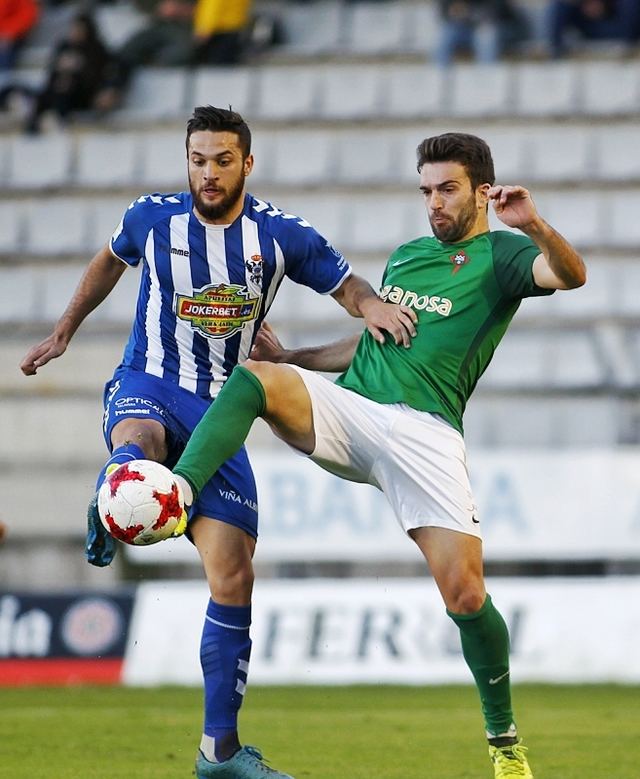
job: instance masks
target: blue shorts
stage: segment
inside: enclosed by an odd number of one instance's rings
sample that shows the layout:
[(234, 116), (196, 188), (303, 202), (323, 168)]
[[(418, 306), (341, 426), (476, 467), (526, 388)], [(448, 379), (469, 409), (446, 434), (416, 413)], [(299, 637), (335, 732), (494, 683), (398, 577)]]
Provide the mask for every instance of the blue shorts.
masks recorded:
[[(169, 381), (138, 371), (119, 369), (105, 386), (103, 432), (107, 446), (111, 450), (111, 432), (117, 423), (128, 418), (153, 419), (164, 425), (169, 455), (164, 463), (169, 468), (173, 467), (179, 458), (192, 432), (212, 402), (196, 395)], [(200, 492), (189, 513), (190, 519), (199, 514), (237, 526), (257, 539), (257, 495), (255, 481), (244, 445), (237, 454), (226, 461)]]

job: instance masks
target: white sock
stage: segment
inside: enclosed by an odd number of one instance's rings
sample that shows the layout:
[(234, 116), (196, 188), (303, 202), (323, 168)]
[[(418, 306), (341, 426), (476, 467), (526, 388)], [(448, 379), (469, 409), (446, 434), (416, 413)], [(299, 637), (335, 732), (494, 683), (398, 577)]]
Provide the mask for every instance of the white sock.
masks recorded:
[(206, 759), (211, 762), (216, 762), (215, 751), (215, 742), (214, 738), (203, 733), (200, 744), (200, 750)]

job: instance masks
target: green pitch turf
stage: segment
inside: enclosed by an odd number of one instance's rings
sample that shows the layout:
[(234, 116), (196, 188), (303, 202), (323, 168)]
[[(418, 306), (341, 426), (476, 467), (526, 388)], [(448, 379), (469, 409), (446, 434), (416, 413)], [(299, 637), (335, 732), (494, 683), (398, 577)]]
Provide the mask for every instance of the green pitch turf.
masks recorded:
[[(274, 766), (291, 773), (297, 779), (492, 779), (492, 770), (487, 756), (475, 690), (471, 687), (426, 687), (265, 688), (253, 686), (248, 691), (240, 722), (243, 741), (259, 746)], [(10, 779), (186, 779), (192, 775), (193, 760), (200, 733), (201, 700), (199, 690), (178, 688), (148, 689), (100, 688), (28, 688), (0, 690), (0, 776)], [(640, 779), (640, 688), (607, 686), (522, 686), (515, 688), (514, 697), (521, 732), (526, 738), (535, 779)]]

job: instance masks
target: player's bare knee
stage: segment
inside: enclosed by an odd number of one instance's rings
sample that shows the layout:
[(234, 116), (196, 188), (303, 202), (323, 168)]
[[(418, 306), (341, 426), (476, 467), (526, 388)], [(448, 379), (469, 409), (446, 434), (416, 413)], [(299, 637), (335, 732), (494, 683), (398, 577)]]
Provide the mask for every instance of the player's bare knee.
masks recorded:
[(167, 455), (167, 449), (164, 429), (161, 424), (154, 421), (139, 419), (129, 419), (121, 422), (113, 428), (111, 439), (114, 449), (127, 444), (134, 444), (144, 451), (145, 458), (161, 462), (165, 460)]
[(218, 570), (209, 576), (209, 585), (212, 597), (218, 603), (225, 605), (245, 605), (250, 602), (254, 580), (253, 566), (249, 563), (244, 562), (234, 566), (228, 566), (222, 570)]
[(486, 598), (486, 594), (483, 588), (473, 587), (465, 587), (448, 599), (447, 608), (455, 614), (473, 614), (480, 610)]

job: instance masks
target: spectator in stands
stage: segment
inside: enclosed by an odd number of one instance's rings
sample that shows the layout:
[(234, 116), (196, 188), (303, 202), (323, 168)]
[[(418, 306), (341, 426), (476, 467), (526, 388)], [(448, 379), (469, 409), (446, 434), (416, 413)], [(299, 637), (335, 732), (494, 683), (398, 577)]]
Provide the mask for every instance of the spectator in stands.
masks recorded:
[(133, 70), (142, 65), (150, 64), (162, 66), (181, 66), (191, 64), (193, 57), (193, 21), (195, 5), (194, 0), (136, 0), (137, 7), (149, 15), (149, 22), (145, 27), (131, 36), (120, 49), (119, 56), (124, 69), (122, 84), (126, 83)]
[(527, 25), (521, 12), (508, 0), (440, 0), (439, 5), (441, 21), (440, 39), (436, 52), (436, 62), (443, 67), (449, 66), (459, 51), (471, 51), (477, 61), (484, 63), (495, 63), (508, 48), (527, 38)]
[(568, 39), (571, 33), (576, 33), (584, 39), (596, 41), (617, 41), (629, 47), (633, 46), (640, 36), (640, 2), (636, 0), (551, 0), (548, 9), (547, 23), (548, 27), (547, 37), (551, 56), (557, 58), (564, 56), (568, 49)]
[(194, 34), (196, 43), (195, 58), (197, 62), (209, 64), (236, 64), (242, 59), (247, 33), (250, 25), (252, 0), (198, 0), (195, 11), (194, 24)]
[(20, 49), (28, 34), (37, 22), (39, 15), (39, 11), (36, 0), (1, 0), (0, 5), (0, 72), (12, 69)]
[(44, 87), (39, 91), (17, 84), (9, 85), (0, 91), (0, 108), (5, 108), (12, 93), (21, 93), (31, 101), (24, 128), (27, 133), (38, 133), (44, 113), (53, 112), (64, 121), (74, 112), (94, 109), (102, 110), (101, 94), (114, 76), (116, 66), (114, 58), (101, 40), (94, 20), (90, 14), (82, 12), (74, 17), (67, 33), (54, 49)]

